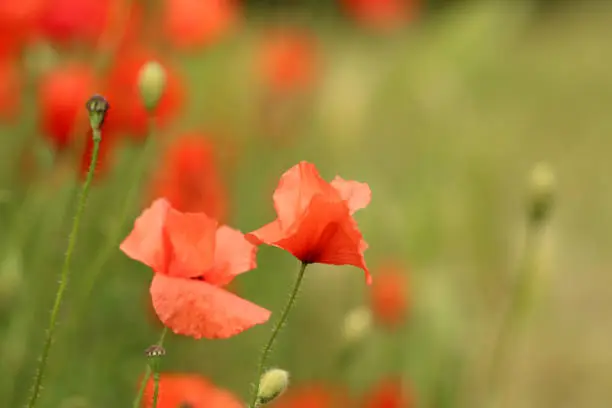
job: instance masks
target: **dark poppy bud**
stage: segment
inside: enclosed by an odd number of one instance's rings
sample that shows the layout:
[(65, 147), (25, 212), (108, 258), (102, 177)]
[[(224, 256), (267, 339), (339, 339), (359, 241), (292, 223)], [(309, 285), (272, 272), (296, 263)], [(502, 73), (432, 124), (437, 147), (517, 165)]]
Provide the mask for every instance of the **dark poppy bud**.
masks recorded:
[(145, 350), (145, 355), (148, 357), (157, 357), (162, 356), (166, 354), (165, 350), (162, 346), (156, 345), (152, 345)]
[(94, 131), (99, 131), (101, 128), (105, 119), (107, 111), (109, 110), (110, 106), (107, 100), (101, 95), (96, 94), (89, 99), (86, 104), (86, 109), (88, 110), (90, 123), (91, 127)]

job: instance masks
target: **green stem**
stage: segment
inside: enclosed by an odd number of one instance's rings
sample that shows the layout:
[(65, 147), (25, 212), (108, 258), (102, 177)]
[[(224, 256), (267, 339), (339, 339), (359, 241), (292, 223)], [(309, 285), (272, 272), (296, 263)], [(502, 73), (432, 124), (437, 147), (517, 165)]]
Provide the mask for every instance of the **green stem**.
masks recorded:
[(77, 207), (71, 231), (69, 235), (67, 248), (62, 266), (59, 286), (55, 298), (43, 347), (34, 380), (34, 383), (28, 404), (28, 408), (33, 408), (38, 400), (40, 393), (44, 372), (46, 368), (48, 357), (56, 328), (58, 315), (62, 302), (65, 291), (67, 287), (70, 270), (70, 265), (73, 252), (77, 241), (77, 237), (81, 218), (85, 208), (88, 195), (95, 171), (101, 140), (101, 132), (94, 129), (93, 136), (94, 143), (92, 156), (86, 179), (79, 195)]
[[(146, 386), (150, 378), (152, 373), (151, 364), (147, 364), (146, 370), (140, 385), (139, 391), (133, 403), (133, 408), (140, 408)], [(168, 331), (168, 327), (164, 327), (160, 338), (157, 343), (157, 346), (162, 346)], [(157, 380), (156, 387), (158, 386), (158, 378)], [(154, 399), (156, 395), (154, 392)]]
[(149, 128), (149, 132), (145, 146), (142, 150), (138, 158), (128, 192), (123, 203), (120, 214), (117, 218), (117, 222), (108, 236), (104, 246), (100, 249), (91, 264), (87, 278), (83, 285), (83, 290), (79, 291), (80, 295), (79, 301), (75, 304), (79, 307), (80, 312), (73, 315), (73, 320), (69, 323), (75, 324), (79, 322), (86, 309), (83, 305), (90, 297), (90, 295), (104, 267), (115, 252), (121, 238), (125, 224), (135, 203), (140, 196), (140, 184), (146, 169), (148, 159), (150, 155), (151, 147), (155, 144), (153, 140), (154, 138), (153, 125), (151, 124)]
[(308, 263), (301, 263), (299, 271), (293, 288), (289, 298), (283, 310), (279, 319), (274, 327), (271, 335), (263, 350), (259, 361), (255, 386), (252, 395), (251, 402), (249, 406), (251, 408), (257, 408), (257, 394), (259, 389), (261, 377), (263, 373), (267, 359), (270, 353), (275, 340), (285, 323), (297, 297)]
[(152, 407), (153, 408), (157, 408), (159, 392), (159, 386), (160, 376), (157, 357), (154, 363), (152, 363), (153, 367), (154, 388)]

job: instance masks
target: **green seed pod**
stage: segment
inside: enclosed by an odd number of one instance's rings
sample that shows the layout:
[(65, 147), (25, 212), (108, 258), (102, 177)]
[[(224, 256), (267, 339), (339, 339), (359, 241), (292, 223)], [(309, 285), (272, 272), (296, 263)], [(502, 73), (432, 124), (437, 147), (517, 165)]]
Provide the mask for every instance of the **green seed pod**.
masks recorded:
[(164, 92), (166, 84), (166, 72), (162, 65), (154, 61), (149, 61), (143, 65), (139, 73), (138, 80), (138, 85), (141, 99), (147, 111), (152, 112), (157, 106)]
[(277, 398), (287, 389), (289, 382), (289, 374), (287, 371), (280, 369), (271, 369), (262, 375), (257, 395), (257, 406), (265, 405), (271, 402)]

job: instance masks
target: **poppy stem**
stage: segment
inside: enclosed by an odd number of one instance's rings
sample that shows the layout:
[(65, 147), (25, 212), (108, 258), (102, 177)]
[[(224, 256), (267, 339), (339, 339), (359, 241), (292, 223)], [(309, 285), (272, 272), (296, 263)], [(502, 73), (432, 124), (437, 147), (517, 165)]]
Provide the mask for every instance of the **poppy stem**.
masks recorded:
[(290, 311), (294, 304), (305, 274), (307, 263), (302, 262), (299, 271), (289, 298), (284, 308), (278, 321), (274, 326), (271, 336), (266, 344), (260, 357), (256, 380), (254, 389), (253, 389), (251, 401), (248, 408), (257, 408), (258, 406), (257, 397), (261, 379), (261, 377), (264, 371), (266, 362), (273, 345), (280, 331), (286, 322)]
[[(140, 386), (139, 391), (133, 403), (133, 408), (140, 408), (146, 386), (153, 372), (152, 368), (150, 363), (148, 363)], [(157, 400), (158, 389), (159, 383), (159, 373), (155, 369), (154, 376), (155, 385), (154, 398), (154, 403), (153, 408), (155, 407)], [(155, 345), (159, 347), (162, 347), (166, 336), (168, 332), (168, 328), (165, 326), (158, 341)]]
[(77, 239), (79, 227), (82, 215), (84, 211), (95, 171), (101, 140), (101, 130), (93, 128), (93, 140), (94, 142), (92, 155), (86, 179), (83, 185), (78, 198), (76, 211), (74, 216), (72, 228), (69, 234), (67, 247), (61, 272), (59, 285), (52, 308), (46, 335), (38, 365), (34, 379), (34, 382), (27, 407), (34, 408), (39, 398), (44, 374), (47, 364), (49, 353), (56, 329), (59, 312), (67, 286), (70, 272), (70, 265)]
[(160, 376), (158, 364), (158, 360), (159, 359), (155, 358), (150, 365), (151, 365), (153, 373), (154, 385), (154, 390), (153, 397), (152, 408), (157, 408), (159, 392), (159, 386)]

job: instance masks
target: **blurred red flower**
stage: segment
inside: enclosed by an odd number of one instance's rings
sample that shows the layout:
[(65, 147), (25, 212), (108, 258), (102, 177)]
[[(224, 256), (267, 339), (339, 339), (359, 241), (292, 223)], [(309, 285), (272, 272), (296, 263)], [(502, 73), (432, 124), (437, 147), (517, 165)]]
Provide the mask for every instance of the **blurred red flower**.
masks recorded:
[(408, 311), (409, 303), (409, 297), (407, 285), (408, 276), (406, 270), (394, 264), (389, 263), (378, 268), (375, 281), (370, 289), (370, 303), (376, 319), (386, 326), (392, 327), (401, 324), (404, 320)]
[(85, 103), (94, 92), (96, 83), (94, 74), (92, 69), (85, 65), (73, 64), (60, 67), (46, 73), (41, 79), (38, 91), (38, 106), (40, 113), (40, 124), (43, 134), (56, 149), (64, 149), (71, 143), (75, 125), (79, 119), (86, 121), (87, 113), (85, 107)]
[(261, 46), (260, 57), (259, 61), (262, 80), (267, 86), (276, 91), (298, 91), (306, 89), (314, 83), (319, 67), (319, 58), (318, 45), (315, 36), (305, 30), (285, 29), (272, 31), (267, 34)]
[(352, 215), (357, 211), (367, 206), (371, 198), (371, 190), (367, 184), (354, 181), (346, 181), (337, 176), (330, 184), (322, 179), (314, 165), (303, 161), (283, 174), (273, 196), (274, 204), (278, 219), (245, 236), (249, 241), (257, 245), (264, 243), (286, 250), (305, 263), (317, 263), (339, 265), (353, 265), (364, 270), (368, 284), (371, 279), (363, 254), (367, 246)]
[(39, 28), (43, 36), (52, 41), (62, 43), (69, 43), (75, 41), (95, 42), (104, 31), (108, 24), (109, 20), (115, 11), (116, 5), (125, 0), (55, 0), (51, 1), (47, 1), (41, 16)]
[(163, 25), (164, 32), (172, 45), (178, 48), (190, 48), (208, 45), (217, 41), (237, 24), (238, 16), (238, 3), (234, 0), (164, 0)]
[(411, 21), (415, 18), (419, 8), (419, 0), (342, 0), (342, 3), (347, 13), (359, 23), (366, 27), (378, 30), (390, 30), (400, 27), (406, 23)]
[(115, 64), (110, 71), (107, 80), (107, 90), (105, 94), (113, 110), (114, 121), (119, 129), (127, 133), (131, 137), (137, 140), (143, 140), (148, 134), (149, 115), (142, 102), (138, 86), (138, 78), (141, 69), (146, 62), (154, 60), (163, 64), (166, 71), (166, 83), (164, 92), (153, 115), (156, 126), (162, 128), (168, 124), (179, 114), (184, 102), (184, 89), (181, 79), (173, 69), (167, 64), (162, 63), (155, 55), (143, 49), (127, 47), (115, 59)]
[(152, 189), (154, 198), (165, 197), (175, 209), (185, 212), (203, 212), (220, 221), (226, 220), (228, 202), (227, 195), (218, 167), (215, 148), (204, 134), (194, 132), (185, 134), (171, 142), (172, 144), (165, 151), (161, 166), (155, 176)]
[(363, 397), (363, 408), (411, 408), (415, 406), (413, 398), (411, 394), (402, 382), (401, 378), (386, 378), (381, 381)]
[(256, 248), (246, 241), (243, 234), (227, 226), (218, 226), (217, 222), (203, 213), (183, 213), (173, 209), (167, 200), (158, 198), (136, 221), (133, 230), (119, 247), (126, 255), (145, 264), (153, 269), (154, 275), (150, 290), (154, 308), (161, 321), (176, 333), (196, 338), (225, 338), (233, 336), (255, 325), (264, 323), (268, 320), (270, 312), (221, 288), (233, 280), (238, 275), (256, 267)]
[(5, 51), (10, 50), (14, 52), (18, 50), (27, 41), (33, 38), (36, 34), (36, 30), (43, 11), (49, 0), (0, 0), (0, 50)]
[[(238, 398), (228, 391), (219, 388), (203, 377), (195, 374), (184, 374), (162, 373), (160, 377), (157, 408), (242, 408), (243, 404)], [(153, 379), (149, 379), (146, 386), (143, 401), (143, 408), (151, 408), (153, 405), (154, 384)]]
[(273, 408), (329, 408), (350, 407), (348, 396), (343, 390), (334, 388), (323, 384), (310, 384), (308, 385), (294, 388), (290, 388), (288, 392), (279, 398), (278, 402), (272, 405)]

